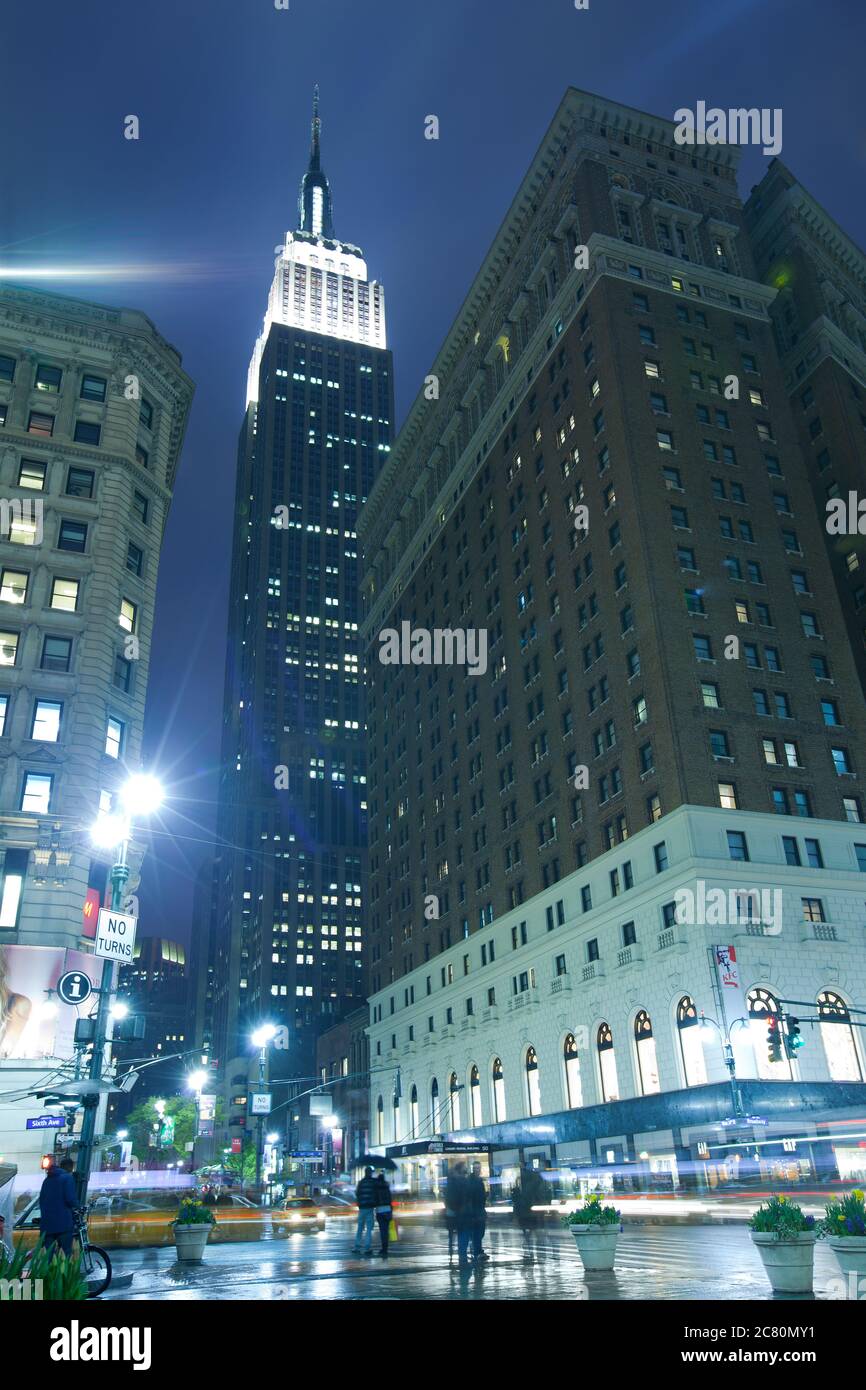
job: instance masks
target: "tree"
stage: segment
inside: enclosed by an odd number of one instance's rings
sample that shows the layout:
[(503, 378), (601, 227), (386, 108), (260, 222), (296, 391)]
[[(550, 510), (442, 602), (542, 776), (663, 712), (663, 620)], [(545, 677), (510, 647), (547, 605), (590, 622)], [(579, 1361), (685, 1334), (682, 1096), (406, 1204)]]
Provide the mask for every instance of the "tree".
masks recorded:
[[(162, 1116), (157, 1112), (153, 1098), (144, 1100), (131, 1111), (125, 1126), (129, 1131), (133, 1154), (142, 1162), (157, 1161), (163, 1166), (188, 1157), (187, 1143), (195, 1138), (197, 1118), (196, 1102), (193, 1098), (175, 1097), (165, 1101)], [(151, 1137), (156, 1135), (156, 1144), (151, 1143)], [(160, 1127), (154, 1131), (155, 1124)]]

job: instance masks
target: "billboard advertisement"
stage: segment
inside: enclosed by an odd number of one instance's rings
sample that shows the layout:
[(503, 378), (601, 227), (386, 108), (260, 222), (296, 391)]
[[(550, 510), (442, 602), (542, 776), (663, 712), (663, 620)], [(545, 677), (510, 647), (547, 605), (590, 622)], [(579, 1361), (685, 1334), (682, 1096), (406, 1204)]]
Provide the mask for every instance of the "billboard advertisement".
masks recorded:
[(0, 1058), (68, 1058), (74, 1055), (73, 1038), (75, 1023), (79, 1015), (78, 1009), (62, 1003), (55, 992), (59, 978), (68, 970), (80, 970), (98, 985), (101, 963), (85, 953), (60, 947), (41, 947), (17, 945), (0, 945)]

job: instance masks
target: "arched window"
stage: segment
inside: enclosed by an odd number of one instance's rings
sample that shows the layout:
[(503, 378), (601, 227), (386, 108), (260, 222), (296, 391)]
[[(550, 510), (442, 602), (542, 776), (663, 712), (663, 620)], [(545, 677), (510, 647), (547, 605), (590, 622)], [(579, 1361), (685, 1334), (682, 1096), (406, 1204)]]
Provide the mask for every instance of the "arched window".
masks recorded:
[(392, 1099), (393, 1119), (393, 1136), (395, 1144), (401, 1138), (400, 1113), (400, 1096), (395, 1092)]
[(690, 996), (682, 996), (677, 1007), (677, 1029), (684, 1079), (687, 1086), (706, 1084), (707, 1075), (702, 1036), (695, 1004)]
[(605, 1102), (619, 1099), (616, 1062), (612, 1034), (609, 1024), (605, 1022), (599, 1026), (597, 1037), (597, 1046), (601, 1084), (602, 1097)]
[(376, 1126), (376, 1140), (377, 1144), (384, 1144), (384, 1105), (383, 1098), (380, 1094), (377, 1101)]
[(506, 1118), (506, 1110), (503, 1068), (501, 1060), (497, 1056), (492, 1065), (492, 1087), (493, 1109), (495, 1122), (503, 1122)]
[(538, 1062), (537, 1055), (534, 1047), (530, 1046), (527, 1050), (525, 1063), (528, 1105), (528, 1115), (533, 1116), (541, 1114), (541, 1101)]
[(576, 1108), (582, 1105), (582, 1088), (578, 1050), (576, 1040), (573, 1034), (568, 1034), (565, 1040), (563, 1054), (565, 1077), (566, 1100), (568, 1108)]
[(781, 1013), (778, 1002), (768, 990), (761, 988), (754, 988), (747, 992), (746, 998), (749, 1020), (749, 1032), (752, 1042), (758, 1076), (762, 1079), (783, 1080), (792, 1078), (790, 1061), (786, 1056), (781, 1031), (779, 1035), (781, 1058), (773, 1063), (769, 1059), (769, 1047), (767, 1038), (770, 1018), (774, 1016), (781, 1022)]
[(821, 1019), (820, 1030), (830, 1076), (833, 1081), (862, 1081), (864, 1077), (848, 1007), (844, 1000), (833, 991), (825, 990), (817, 996), (818, 1012)]
[(450, 1124), (451, 1129), (459, 1129), (461, 1124), (460, 1107), (460, 1086), (456, 1073), (452, 1073), (450, 1077), (449, 1084)]
[(417, 1085), (413, 1084), (410, 1094), (410, 1134), (413, 1139), (418, 1137), (419, 1125), (419, 1109)]
[(482, 1122), (480, 1075), (477, 1065), (473, 1064), (470, 1073), (470, 1123), (472, 1127), (480, 1126)]
[(433, 1078), (431, 1085), (431, 1127), (433, 1134), (437, 1133), (440, 1121), (439, 1110), (439, 1088), (437, 1079)]
[(635, 1018), (634, 1027), (635, 1044), (638, 1063), (638, 1076), (641, 1095), (647, 1095), (660, 1092), (655, 1042), (650, 1018), (646, 1010), (640, 1010)]

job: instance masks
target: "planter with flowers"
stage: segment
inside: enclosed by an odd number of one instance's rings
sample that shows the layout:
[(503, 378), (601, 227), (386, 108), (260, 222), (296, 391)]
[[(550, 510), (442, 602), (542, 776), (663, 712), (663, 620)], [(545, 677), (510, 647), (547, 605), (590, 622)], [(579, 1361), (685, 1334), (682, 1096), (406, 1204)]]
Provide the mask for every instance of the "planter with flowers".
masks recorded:
[(859, 1276), (866, 1275), (866, 1204), (862, 1190), (855, 1189), (841, 1198), (834, 1198), (826, 1207), (826, 1216), (820, 1223), (819, 1234), (826, 1238), (837, 1259), (843, 1273), (847, 1274), (852, 1272)]
[(572, 1233), (585, 1269), (589, 1271), (612, 1270), (614, 1263), (617, 1237), (621, 1229), (621, 1214), (613, 1206), (603, 1205), (598, 1195), (594, 1194), (587, 1197), (584, 1205), (561, 1219), (563, 1223)]
[(210, 1207), (194, 1198), (185, 1198), (181, 1203), (177, 1217), (171, 1224), (173, 1230), (178, 1260), (184, 1262), (201, 1262), (206, 1244), (211, 1230), (216, 1223), (216, 1219)]
[(814, 1246), (818, 1234), (814, 1217), (805, 1215), (799, 1206), (783, 1196), (773, 1196), (754, 1213), (750, 1221), (751, 1237), (758, 1250), (773, 1291), (783, 1293), (812, 1293), (813, 1284)]

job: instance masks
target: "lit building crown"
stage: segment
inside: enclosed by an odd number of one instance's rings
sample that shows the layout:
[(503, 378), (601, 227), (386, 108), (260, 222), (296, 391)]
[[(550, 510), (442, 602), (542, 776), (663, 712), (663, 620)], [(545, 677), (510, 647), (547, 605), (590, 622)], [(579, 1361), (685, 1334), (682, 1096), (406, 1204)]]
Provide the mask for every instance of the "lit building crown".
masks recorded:
[(276, 323), (380, 349), (386, 348), (384, 288), (378, 281), (370, 281), (361, 249), (333, 238), (333, 210), (329, 183), (321, 167), (320, 135), (321, 125), (318, 113), (318, 86), (315, 90), (310, 161), (300, 187), (298, 229), (286, 233), (285, 242), (278, 250), (263, 328), (255, 346), (248, 374), (247, 404), (258, 401), (258, 382), (261, 357), (271, 324)]

